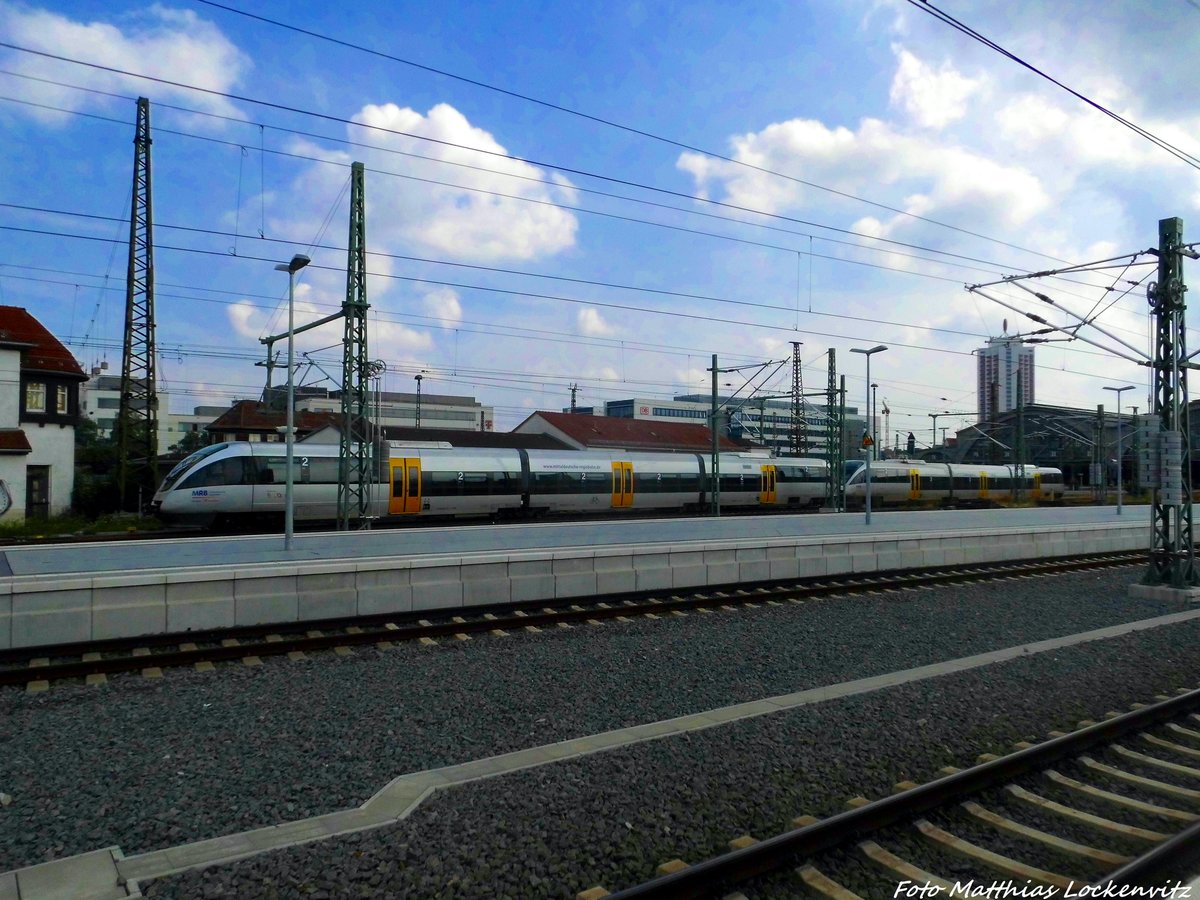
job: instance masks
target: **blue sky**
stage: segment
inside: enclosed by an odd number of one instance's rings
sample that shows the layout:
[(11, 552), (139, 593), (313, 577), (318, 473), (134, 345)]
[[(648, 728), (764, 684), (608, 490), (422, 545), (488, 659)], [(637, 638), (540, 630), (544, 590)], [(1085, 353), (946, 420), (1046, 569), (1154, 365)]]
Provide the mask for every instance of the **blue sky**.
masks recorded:
[[(175, 411), (257, 395), (263, 383), (259, 337), (286, 328), (286, 279), (272, 263), (308, 251), (315, 261), (298, 280), (298, 324), (334, 311), (344, 295), (350, 161), (366, 162), (371, 357), (386, 361), (385, 390), (409, 391), (422, 370), (426, 392), (472, 394), (497, 408), (497, 428), (509, 429), (533, 410), (562, 408), (578, 382), (581, 404), (707, 390), (710, 353), (729, 366), (788, 357), (792, 340), (803, 340), (807, 389), (825, 387), (825, 349), (835, 346), (854, 404), (864, 395), (862, 360), (850, 347), (889, 344), (871, 370), (892, 411), (892, 429), (929, 441), (929, 412), (954, 411), (941, 425), (965, 423), (975, 413), (973, 350), (1020, 315), (964, 291), (961, 285), (1152, 247), (1159, 217), (1194, 219), (1200, 191), (1196, 172), (1063, 92), (903, 2), (611, 3), (357, 3), (353, 15), (328, 4), (229, 1), (227, 5), (675, 141), (660, 141), (199, 3), (0, 3), (0, 41), (217, 92), (207, 94), (0, 48), (0, 227), (0, 303), (27, 307), (68, 344), (83, 365), (119, 369), (134, 97), (152, 99), (159, 372)], [(1159, 4), (957, 3), (946, 10), (1096, 100), (1194, 154), (1199, 101), (1187, 78), (1200, 41), (1200, 10), (1183, 0)], [(1147, 384), (1146, 370), (1078, 341), (1038, 348), (1037, 400), (1086, 407), (1113, 401), (1103, 385)], [(1042, 289), (1083, 315), (1127, 288), (1117, 270), (1043, 282)], [(1144, 283), (1105, 311), (1099, 322), (1137, 347), (1148, 348)], [(297, 340), (319, 366), (303, 372), (307, 384), (339, 370), (336, 325)], [(769, 174), (679, 147), (679, 143), (757, 165)], [(766, 386), (774, 394), (791, 384), (786, 365)], [(1145, 406), (1145, 391), (1132, 391), (1125, 404)], [(1029, 309), (1019, 290), (1000, 292)]]

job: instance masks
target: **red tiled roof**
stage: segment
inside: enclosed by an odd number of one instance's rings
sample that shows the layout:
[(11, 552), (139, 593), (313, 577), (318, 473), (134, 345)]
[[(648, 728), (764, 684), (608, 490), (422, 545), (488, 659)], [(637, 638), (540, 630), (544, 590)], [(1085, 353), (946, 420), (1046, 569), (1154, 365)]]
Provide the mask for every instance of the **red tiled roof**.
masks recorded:
[(34, 345), (22, 352), (22, 368), (28, 370), (62, 373), (86, 379), (86, 374), (64, 345), (24, 308), (0, 305), (0, 341), (9, 341)]
[[(694, 452), (711, 451), (712, 441), (710, 428), (702, 425), (639, 419), (541, 411), (529, 416), (530, 420), (536, 416), (587, 448), (641, 449), (648, 450), (680, 450)], [(744, 450), (743, 446), (721, 435), (720, 446), (723, 450)]]
[(22, 429), (1, 429), (0, 434), (0, 453), (30, 453), (32, 449), (27, 437)]
[[(270, 409), (260, 402), (253, 400), (243, 400), (236, 402), (225, 412), (206, 427), (206, 431), (217, 432), (260, 432), (275, 431), (286, 426), (286, 411), (281, 409)], [(308, 432), (330, 425), (340, 425), (341, 413), (321, 411), (298, 411), (295, 417), (295, 426), (297, 431)]]

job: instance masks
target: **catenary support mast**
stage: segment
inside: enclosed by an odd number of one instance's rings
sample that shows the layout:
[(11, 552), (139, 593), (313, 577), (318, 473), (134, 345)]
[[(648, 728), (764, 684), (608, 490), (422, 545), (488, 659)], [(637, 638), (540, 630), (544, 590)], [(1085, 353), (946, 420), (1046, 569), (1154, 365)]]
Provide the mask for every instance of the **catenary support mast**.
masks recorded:
[(1158, 478), (1154, 486), (1152, 502), (1152, 543), (1148, 570), (1144, 580), (1145, 584), (1187, 588), (1200, 584), (1196, 570), (1192, 528), (1192, 485), (1187, 381), (1188, 359), (1185, 340), (1184, 299), (1186, 288), (1183, 275), (1183, 221), (1179, 218), (1160, 219), (1157, 281), (1148, 288), (1149, 303), (1155, 318), (1152, 412), (1158, 424), (1158, 432), (1152, 436), (1151, 453), (1156, 455)]
[(839, 408), (839, 397), (837, 388), (836, 355), (835, 348), (828, 348), (828, 372), (826, 398), (827, 446), (828, 475), (827, 480), (827, 505), (834, 510), (840, 509), (840, 490), (843, 466)]
[(364, 528), (370, 525), (369, 496), (373, 450), (368, 434), (370, 369), (368, 351), (365, 214), (365, 179), (363, 162), (353, 162), (351, 170), (351, 184), (346, 296), (343, 306), (344, 323), (339, 470), (338, 513), (339, 530), (349, 530), (352, 519)]
[(139, 98), (137, 104), (134, 164), (126, 288), (125, 324), (117, 431), (118, 455), (118, 475), (121, 509), (143, 508), (152, 497), (157, 485), (158, 430), (156, 378), (150, 107), (148, 98)]
[(807, 425), (803, 410), (804, 396), (801, 351), (802, 342), (792, 341), (793, 350), (792, 409), (792, 432), (791, 451), (794, 456), (804, 456), (808, 450)]

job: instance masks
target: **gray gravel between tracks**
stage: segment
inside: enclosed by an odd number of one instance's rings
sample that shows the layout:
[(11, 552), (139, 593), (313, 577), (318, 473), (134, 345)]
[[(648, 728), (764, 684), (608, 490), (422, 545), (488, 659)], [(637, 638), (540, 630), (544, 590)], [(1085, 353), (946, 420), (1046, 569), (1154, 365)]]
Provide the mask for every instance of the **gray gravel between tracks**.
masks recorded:
[(722, 851), (728, 839), (746, 833), (764, 837), (785, 829), (795, 814), (832, 815), (853, 795), (882, 796), (898, 779), (928, 780), (942, 764), (967, 764), (980, 752), (1002, 752), (1018, 739), (1037, 739), (1048, 730), (1158, 692), (1193, 685), (1200, 674), (1194, 651), (1200, 638), (1200, 623), (1191, 622), (1049, 653), (711, 729), (683, 737), (650, 742), (439, 792), (398, 825), (150, 883), (146, 895), (157, 898), (212, 896), (242, 897), (371, 896), (384, 892), (410, 897), (568, 897), (596, 883), (613, 890), (652, 876), (656, 865), (673, 857), (695, 862)]
[(782, 693), (861, 677), (1174, 611), (1170, 603), (1129, 599), (1126, 587), (1142, 573), (1135, 567), (1115, 571), (840, 599), (592, 628), (423, 648), (404, 644), (386, 653), (364, 648), (348, 659), (324, 653), (300, 664), (270, 659), (262, 668), (229, 667), (209, 674), (171, 670), (161, 682), (121, 676), (105, 687), (55, 686), (48, 694), (0, 691), (0, 790), (16, 798), (0, 815), (0, 871), (117, 843), (129, 854), (358, 805), (396, 775)]

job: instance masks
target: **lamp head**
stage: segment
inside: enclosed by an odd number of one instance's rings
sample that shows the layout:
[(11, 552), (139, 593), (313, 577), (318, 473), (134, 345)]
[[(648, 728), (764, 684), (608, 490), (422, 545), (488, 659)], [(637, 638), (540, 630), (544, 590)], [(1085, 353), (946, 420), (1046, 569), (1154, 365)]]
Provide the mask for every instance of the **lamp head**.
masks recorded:
[(296, 254), (289, 263), (280, 263), (275, 266), (275, 270), (288, 272), (289, 274), (293, 274), (312, 262), (308, 256), (301, 254)]

